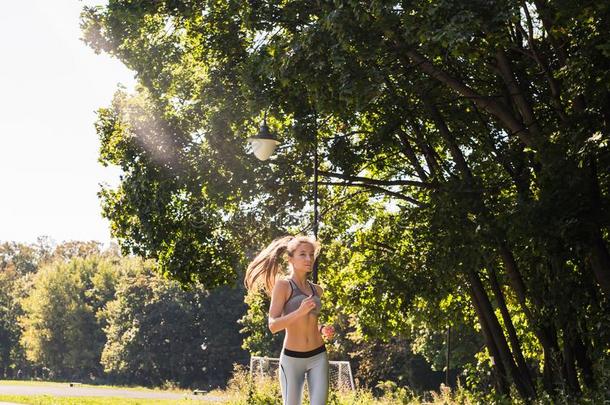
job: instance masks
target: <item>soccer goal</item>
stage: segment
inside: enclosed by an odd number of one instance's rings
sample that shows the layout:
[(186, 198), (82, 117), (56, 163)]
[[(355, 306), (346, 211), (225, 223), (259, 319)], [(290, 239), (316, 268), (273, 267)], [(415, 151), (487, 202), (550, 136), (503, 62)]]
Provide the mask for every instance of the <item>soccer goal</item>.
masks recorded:
[[(332, 390), (354, 390), (355, 387), (350, 362), (348, 361), (329, 361), (330, 386)], [(275, 358), (255, 356), (251, 356), (250, 363), (250, 374), (254, 377), (267, 377), (278, 378), (279, 362), (279, 358)]]

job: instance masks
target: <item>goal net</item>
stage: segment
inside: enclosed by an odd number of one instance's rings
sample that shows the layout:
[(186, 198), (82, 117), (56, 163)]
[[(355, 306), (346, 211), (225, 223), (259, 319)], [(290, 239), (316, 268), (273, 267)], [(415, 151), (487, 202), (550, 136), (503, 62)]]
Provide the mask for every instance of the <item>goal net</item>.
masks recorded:
[[(329, 361), (329, 368), (330, 388), (333, 390), (354, 390), (354, 382), (351, 367), (349, 361)], [(250, 373), (254, 378), (267, 377), (278, 378), (279, 362), (279, 358), (275, 358), (255, 356), (251, 356), (250, 363)]]

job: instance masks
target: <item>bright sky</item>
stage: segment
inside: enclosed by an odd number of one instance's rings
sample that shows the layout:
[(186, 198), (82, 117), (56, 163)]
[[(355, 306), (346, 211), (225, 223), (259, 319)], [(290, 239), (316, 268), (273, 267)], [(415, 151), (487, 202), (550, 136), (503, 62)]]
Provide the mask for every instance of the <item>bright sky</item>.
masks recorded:
[(0, 71), (0, 241), (34, 242), (38, 236), (46, 235), (58, 242), (65, 240), (97, 240), (106, 244), (110, 241), (108, 222), (101, 217), (100, 203), (96, 194), (100, 188), (99, 183), (118, 184), (118, 168), (105, 168), (97, 162), (99, 141), (93, 126), (96, 119), (95, 110), (108, 105), (119, 82), (131, 89), (134, 83), (133, 74), (117, 60), (105, 55), (97, 55), (80, 40), (79, 13), (83, 5), (102, 4), (106, 2), (93, 0), (77, 1), (22, 0), (3, 2), (0, 17), (0, 49), (2, 53)]

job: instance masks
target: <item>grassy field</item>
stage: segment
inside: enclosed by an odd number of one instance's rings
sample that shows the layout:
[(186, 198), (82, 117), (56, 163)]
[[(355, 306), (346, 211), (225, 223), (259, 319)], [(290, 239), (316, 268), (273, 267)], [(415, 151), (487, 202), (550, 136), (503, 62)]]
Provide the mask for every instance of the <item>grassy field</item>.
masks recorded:
[[(115, 389), (140, 391), (157, 392), (168, 392), (180, 394), (187, 394), (192, 393), (192, 391), (178, 388), (149, 388), (138, 386), (116, 386), (110, 385), (82, 384), (78, 387), (102, 388)], [(67, 386), (70, 382), (55, 382), (31, 380), (0, 380), (0, 385), (13, 385), (34, 386), (63, 387)]]
[(0, 395), (0, 401), (11, 402), (22, 404), (35, 405), (201, 405), (218, 404), (218, 402), (185, 399), (181, 400), (161, 399), (134, 399), (114, 397), (64, 397), (40, 396), (22, 396)]
[[(160, 399), (138, 398), (126, 398), (115, 396), (102, 397), (98, 396), (85, 397), (81, 396), (70, 397), (45, 395), (8, 395), (0, 394), (0, 402), (10, 402), (22, 404), (37, 405), (124, 405), (201, 405), (218, 404), (219, 402), (208, 401), (201, 399), (192, 399), (188, 398), (180, 399)], [(79, 384), (78, 388), (90, 388), (114, 390), (125, 390), (152, 393), (168, 393), (181, 395), (192, 394), (192, 390), (187, 390), (174, 388), (168, 389), (152, 389), (143, 387), (131, 386), (122, 386)], [(0, 380), (0, 386), (24, 386), (58, 388), (68, 388), (68, 382), (55, 382), (39, 381), (17, 380)], [(223, 393), (219, 390), (218, 394)]]
[[(279, 391), (279, 385), (275, 379), (265, 379), (253, 381), (245, 370), (239, 370), (225, 390), (215, 390), (210, 392), (210, 396), (221, 399), (221, 401), (215, 401), (199, 399), (141, 399), (114, 397), (62, 397), (46, 395), (0, 395), (0, 402), (4, 401), (32, 405), (168, 405), (172, 404), (181, 405), (208, 405), (213, 404), (244, 405), (248, 404), (269, 405), (281, 403), (281, 395)], [(406, 399), (409, 395), (405, 392), (396, 392), (387, 395), (382, 398), (374, 398), (370, 392), (365, 390), (331, 393), (328, 404), (337, 405), (392, 405), (400, 403), (414, 405), (423, 404), (419, 400), (412, 398)], [(0, 381), (0, 385), (13, 385), (53, 387), (66, 387), (68, 382), (14, 381), (6, 381)], [(127, 389), (152, 392), (170, 392), (176, 394), (191, 394), (193, 391), (179, 390), (153, 390), (141, 387), (105, 386), (84, 384), (79, 387), (86, 387), (116, 389)], [(467, 401), (456, 401), (448, 395), (440, 394), (425, 403), (430, 404), (471, 404)], [(307, 394), (305, 390), (303, 399), (307, 402)]]
[[(217, 404), (240, 405), (270, 405), (281, 404), (281, 395), (277, 381), (271, 378), (253, 379), (245, 369), (238, 369), (225, 390), (215, 390), (209, 393), (209, 400), (184, 398), (170, 399), (140, 399), (111, 396), (107, 397), (61, 397), (45, 395), (0, 395), (0, 401), (34, 405), (204, 405)], [(452, 389), (441, 386), (439, 390), (419, 394), (392, 384), (384, 383), (381, 395), (374, 396), (370, 390), (360, 389), (349, 391), (331, 392), (328, 405), (476, 405), (480, 404), (501, 405), (523, 405), (523, 401), (515, 400), (516, 394), (512, 400), (497, 398), (487, 395), (475, 395), (459, 387)], [(543, 394), (529, 404), (542, 405), (594, 405), (606, 403), (608, 393), (603, 390), (597, 395), (575, 398), (560, 396), (551, 398)], [(0, 385), (23, 385), (55, 387), (66, 387), (67, 383), (28, 381), (0, 381)], [(127, 389), (154, 392), (170, 392), (174, 394), (193, 394), (189, 390), (153, 390), (141, 387), (103, 386), (109, 389)], [(98, 385), (82, 385), (82, 387), (102, 388)], [(308, 403), (306, 390), (303, 402)]]

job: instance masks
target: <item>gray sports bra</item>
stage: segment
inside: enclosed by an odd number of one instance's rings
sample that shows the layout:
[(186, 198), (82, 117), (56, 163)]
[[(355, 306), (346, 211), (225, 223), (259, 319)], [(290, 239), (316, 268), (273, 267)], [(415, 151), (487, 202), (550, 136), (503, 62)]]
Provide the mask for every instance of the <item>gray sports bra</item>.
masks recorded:
[[(289, 299), (285, 302), (283, 310), (282, 315), (285, 315), (295, 311), (300, 307), (301, 303), (308, 295), (302, 292), (296, 285), (293, 280), (289, 279), (289, 282), (292, 290)], [(315, 305), (314, 309), (311, 310), (310, 313), (315, 315), (319, 315), (321, 308), (321, 299), (317, 294), (313, 285), (309, 282), (308, 282), (311, 288)]]

